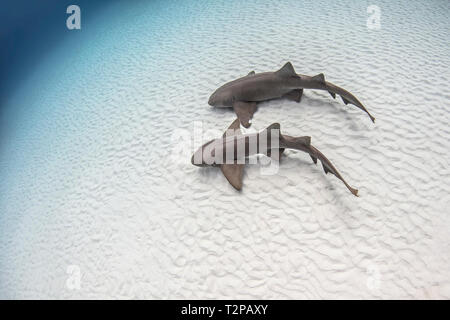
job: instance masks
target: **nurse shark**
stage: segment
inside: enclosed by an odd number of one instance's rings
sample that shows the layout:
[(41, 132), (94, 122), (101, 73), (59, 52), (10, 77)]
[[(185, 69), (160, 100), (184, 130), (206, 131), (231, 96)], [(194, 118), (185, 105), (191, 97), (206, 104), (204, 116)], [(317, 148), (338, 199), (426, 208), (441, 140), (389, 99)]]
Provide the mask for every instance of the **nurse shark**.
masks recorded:
[(243, 134), (240, 129), (240, 122), (237, 118), (230, 126), (221, 138), (212, 140), (206, 143), (195, 152), (191, 159), (191, 163), (197, 166), (209, 166), (220, 167), (223, 173), (232, 186), (237, 190), (241, 190), (242, 186), (243, 170), (250, 156), (257, 154), (263, 154), (278, 160), (285, 149), (290, 149), (299, 150), (308, 153), (315, 164), (320, 160), (326, 174), (330, 172), (343, 182), (350, 192), (357, 197), (359, 191), (353, 188), (345, 181), (341, 175), (329, 160), (317, 149), (311, 145), (311, 136), (294, 137), (280, 134), (280, 126), (277, 122), (257, 133)]
[(339, 94), (346, 105), (350, 103), (354, 105), (367, 113), (374, 123), (375, 119), (355, 96), (346, 90), (326, 81), (324, 75), (321, 73), (315, 76), (309, 76), (296, 73), (291, 63), (287, 62), (282, 68), (274, 72), (255, 73), (253, 70), (246, 76), (240, 78), (227, 83), (218, 88), (210, 97), (208, 102), (210, 106), (221, 107), (232, 107), (241, 123), (245, 128), (249, 127), (258, 102), (279, 98), (286, 98), (293, 101), (300, 102), (303, 93), (303, 89), (315, 89), (328, 91), (334, 99)]

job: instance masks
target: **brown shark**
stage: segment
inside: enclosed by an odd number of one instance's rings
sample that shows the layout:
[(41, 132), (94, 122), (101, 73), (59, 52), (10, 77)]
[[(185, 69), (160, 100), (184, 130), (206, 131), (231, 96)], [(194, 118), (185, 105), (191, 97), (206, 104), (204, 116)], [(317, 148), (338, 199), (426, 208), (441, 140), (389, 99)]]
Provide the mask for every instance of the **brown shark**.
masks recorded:
[(256, 73), (253, 71), (246, 76), (227, 83), (216, 90), (210, 97), (208, 102), (211, 106), (222, 107), (232, 107), (243, 126), (248, 128), (253, 115), (257, 108), (256, 106), (258, 102), (279, 98), (287, 98), (295, 101), (300, 102), (303, 93), (303, 89), (316, 89), (328, 91), (334, 99), (339, 94), (346, 105), (350, 103), (356, 106), (367, 113), (373, 123), (375, 119), (355, 96), (346, 90), (326, 81), (324, 75), (321, 73), (313, 77), (296, 73), (291, 63), (287, 62), (280, 70), (273, 72)]
[(220, 166), (223, 173), (232, 186), (238, 190), (242, 188), (243, 169), (250, 156), (257, 154), (263, 154), (278, 159), (285, 149), (290, 149), (299, 150), (308, 153), (315, 163), (320, 160), (326, 174), (330, 172), (343, 182), (348, 189), (353, 195), (357, 196), (358, 190), (351, 187), (343, 178), (333, 165), (321, 152), (311, 145), (311, 137), (307, 136), (299, 137), (294, 137), (280, 134), (280, 125), (275, 123), (258, 133), (244, 134), (241, 132), (239, 119), (236, 119), (224, 134), (222, 138), (212, 140), (206, 143), (195, 152), (191, 159), (192, 164), (199, 166)]

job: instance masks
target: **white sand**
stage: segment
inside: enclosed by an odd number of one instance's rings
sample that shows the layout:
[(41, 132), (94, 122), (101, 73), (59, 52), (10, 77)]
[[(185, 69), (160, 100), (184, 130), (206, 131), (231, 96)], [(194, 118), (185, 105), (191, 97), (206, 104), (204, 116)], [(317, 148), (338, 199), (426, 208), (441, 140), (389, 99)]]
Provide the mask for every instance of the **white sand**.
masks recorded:
[[(155, 3), (105, 9), (95, 25), (83, 26), (83, 37), (70, 37), (36, 69), (8, 101), (13, 127), (0, 154), (0, 298), (450, 298), (450, 137), (449, 122), (450, 38), (448, 30), (449, 5), (447, 1), (395, 3), (376, 1), (381, 10), (381, 30), (369, 30), (366, 25), (368, 2), (331, 3), (295, 1), (230, 1)], [(277, 176), (261, 175), (259, 165), (246, 168), (243, 193), (237, 193), (217, 169), (202, 169), (190, 165), (190, 153), (197, 144), (181, 148), (174, 136), (181, 128), (192, 134), (195, 120), (203, 121), (203, 126), (221, 132), (235, 119), (232, 111), (211, 109), (207, 104), (208, 97), (220, 84), (253, 71), (259, 72), (275, 70), (289, 60), (299, 73), (314, 75), (322, 71), (327, 79), (355, 94), (377, 118), (375, 126), (360, 109), (333, 99), (327, 93), (307, 90), (300, 104), (283, 100), (261, 104), (252, 124), (256, 130), (280, 121), (283, 132), (293, 135), (311, 135), (313, 144), (328, 156), (351, 185), (360, 189), (360, 198), (353, 197), (339, 180), (316, 167), (305, 153), (287, 152)], [(78, 269), (81, 273), (80, 288), (72, 285)], [(212, 131), (204, 139), (216, 137)]]

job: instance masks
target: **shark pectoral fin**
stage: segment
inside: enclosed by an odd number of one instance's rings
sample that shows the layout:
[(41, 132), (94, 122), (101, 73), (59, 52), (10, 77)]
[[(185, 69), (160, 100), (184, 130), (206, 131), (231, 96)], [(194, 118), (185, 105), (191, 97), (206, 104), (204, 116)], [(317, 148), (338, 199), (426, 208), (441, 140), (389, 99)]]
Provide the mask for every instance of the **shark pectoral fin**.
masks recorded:
[(242, 131), (240, 129), (240, 121), (237, 117), (233, 122), (228, 128), (227, 131), (224, 132), (223, 137), (234, 135), (242, 135)]
[(241, 190), (242, 186), (243, 171), (244, 165), (245, 164), (221, 164), (221, 169), (224, 175), (229, 182), (235, 189), (240, 190)]
[(303, 93), (303, 89), (295, 89), (289, 92), (284, 95), (283, 94), (283, 98), (287, 98), (289, 100), (299, 102), (301, 101), (301, 98)]
[(233, 104), (233, 108), (240, 122), (245, 128), (249, 128), (250, 126), (250, 120), (252, 119), (253, 115), (257, 108), (256, 103), (257, 102), (251, 102), (235, 101)]

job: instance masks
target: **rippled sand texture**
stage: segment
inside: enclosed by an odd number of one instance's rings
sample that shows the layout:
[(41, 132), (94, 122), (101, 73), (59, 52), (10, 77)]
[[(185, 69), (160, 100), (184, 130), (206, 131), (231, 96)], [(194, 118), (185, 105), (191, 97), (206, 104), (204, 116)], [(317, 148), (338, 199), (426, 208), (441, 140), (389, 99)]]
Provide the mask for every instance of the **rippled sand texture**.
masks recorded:
[[(381, 10), (381, 30), (367, 29), (367, 2), (279, 1), (229, 1), (195, 1), (128, 3), (105, 9), (94, 25), (83, 26), (84, 38), (69, 38), (51, 54), (8, 100), (12, 127), (0, 152), (0, 298), (450, 298), (450, 189), (449, 68), (450, 62), (449, 1), (406, 1), (398, 3), (376, 1)], [(191, 151), (205, 141), (218, 135), (236, 118), (231, 110), (217, 110), (207, 105), (208, 97), (220, 84), (250, 72), (274, 71), (290, 60), (298, 72), (311, 75), (323, 72), (328, 80), (353, 92), (377, 118), (374, 126), (365, 113), (322, 92), (306, 90), (301, 104), (284, 100), (262, 103), (251, 127), (258, 130), (279, 121), (285, 134), (312, 136), (312, 143), (331, 159), (350, 184), (360, 189), (360, 198), (353, 197), (339, 180), (326, 174), (303, 153), (287, 151), (277, 176), (262, 175), (260, 165), (249, 166), (245, 171), (243, 192), (236, 192), (217, 169), (197, 168), (190, 164)], [(191, 142), (195, 121), (201, 121), (206, 132), (202, 141)], [(78, 270), (81, 275), (78, 290), (76, 278)]]

